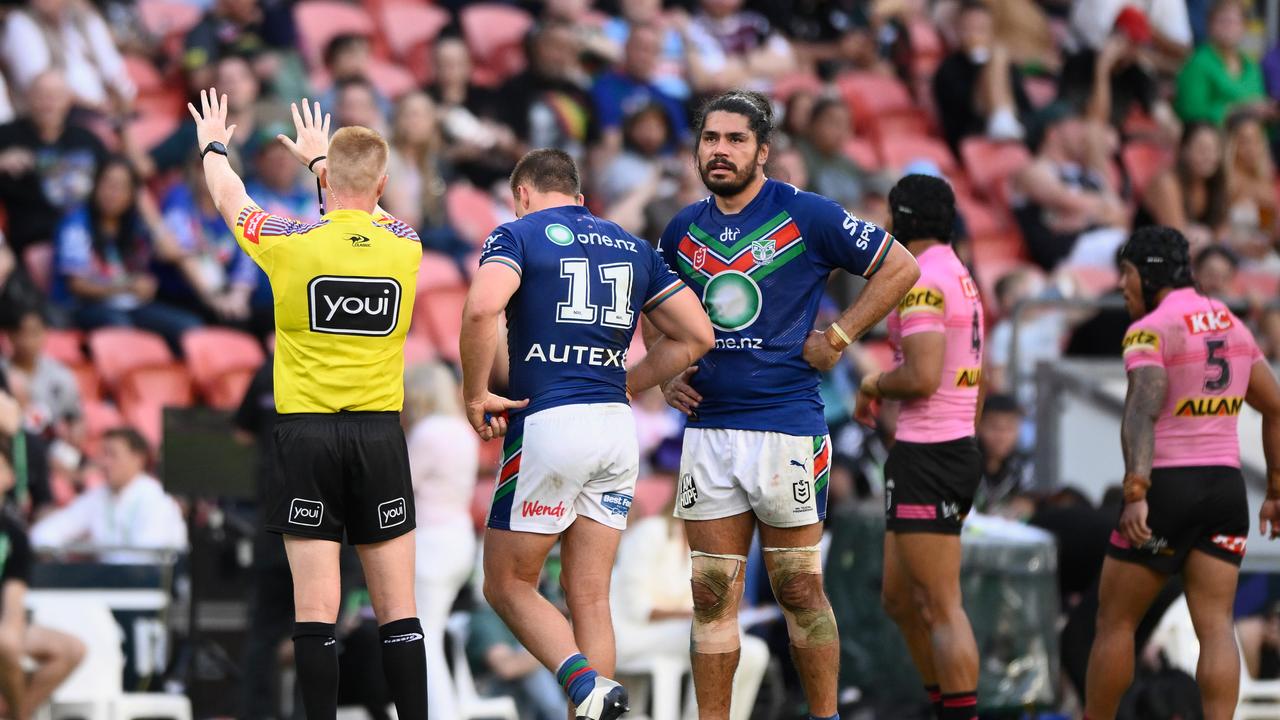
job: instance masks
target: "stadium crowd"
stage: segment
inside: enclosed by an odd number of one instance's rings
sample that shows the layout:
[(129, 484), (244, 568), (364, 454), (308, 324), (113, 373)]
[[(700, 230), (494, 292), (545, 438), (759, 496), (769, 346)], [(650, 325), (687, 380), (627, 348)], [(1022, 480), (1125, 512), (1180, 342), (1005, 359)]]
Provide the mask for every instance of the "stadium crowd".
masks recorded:
[[(555, 0), (521, 3), (408, 0), (28, 0), (0, 5), (0, 229), (0, 351), (0, 476), (14, 475), (5, 510), (28, 524), (35, 548), (101, 547), (103, 562), (136, 562), (129, 549), (182, 549), (187, 543), (183, 510), (150, 474), (162, 439), (161, 407), (202, 403), (234, 410), (242, 429), (263, 439), (261, 397), (270, 397), (270, 374), (255, 373), (272, 346), (272, 295), (263, 273), (238, 247), (209, 198), (185, 104), (200, 87), (226, 91), (235, 132), (231, 154), (253, 197), (269, 212), (314, 222), (321, 212), (309, 179), (276, 138), (289, 130), (288, 102), (317, 97), (340, 125), (363, 125), (385, 133), (392, 147), (385, 209), (419, 231), (425, 251), (407, 357), (405, 421), (420, 515), (419, 594), (433, 677), (448, 677), (443, 637), (456, 596), (474, 580), (476, 534), (498, 459), (498, 443), (479, 444), (461, 417), (456, 376), (461, 306), (481, 246), (494, 226), (514, 217), (506, 180), (516, 160), (531, 147), (560, 147), (581, 163), (590, 209), (654, 243), (676, 210), (706, 194), (690, 158), (690, 117), (700, 98), (735, 86), (766, 91), (782, 117), (770, 160), (770, 176), (832, 198), (857, 215), (883, 223), (889, 187), (907, 171), (944, 176), (956, 191), (963, 222), (957, 247), (987, 297), (989, 392), (978, 433), (985, 464), (978, 508), (1046, 527), (1068, 545), (1091, 549), (1062, 556), (1063, 614), (1088, 605), (1115, 499), (1096, 509), (1076, 492), (1037, 484), (1032, 458), (1036, 364), (1065, 356), (1116, 357), (1127, 321), (1122, 308), (1071, 310), (1026, 301), (1118, 298), (1115, 252), (1131, 230), (1154, 223), (1178, 228), (1192, 241), (1198, 282), (1253, 323), (1267, 357), (1280, 361), (1280, 192), (1272, 140), (1280, 110), (1280, 48), (1263, 37), (1259, 8), (1241, 0), (794, 0)], [(693, 605), (687, 582), (658, 586), (647, 579), (686, 574), (677, 524), (642, 516), (670, 514), (683, 419), (653, 390), (634, 402), (644, 468), (618, 601), (619, 657), (682, 652)], [(823, 382), (833, 443), (832, 506), (878, 505), (879, 479), (867, 460), (883, 452), (875, 433), (851, 422), (857, 380), (892, 359), (882, 335), (861, 343)], [(556, 685), (476, 596), (467, 646), (479, 684), (520, 695), (522, 715), (548, 719), (564, 713)], [(1275, 594), (1264, 579), (1246, 587), (1253, 669), (1278, 675)], [(748, 685), (787, 662), (786, 650), (743, 646)], [(247, 683), (240, 717), (274, 717), (278, 705), (269, 684)], [(258, 583), (279, 582), (277, 549), (260, 551)], [(829, 315), (859, 289), (843, 280), (831, 285)], [(1064, 641), (1064, 667), (1075, 680), (1084, 660)], [(795, 677), (779, 671), (775, 695), (795, 699)], [(768, 586), (757, 581), (752, 604), (767, 604)]]

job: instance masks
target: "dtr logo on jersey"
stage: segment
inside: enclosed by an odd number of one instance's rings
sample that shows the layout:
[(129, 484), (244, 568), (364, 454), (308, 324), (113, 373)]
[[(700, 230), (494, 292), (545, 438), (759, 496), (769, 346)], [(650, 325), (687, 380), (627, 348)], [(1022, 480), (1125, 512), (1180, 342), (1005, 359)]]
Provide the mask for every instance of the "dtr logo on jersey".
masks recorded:
[(318, 276), (308, 284), (308, 296), (311, 331), (321, 333), (378, 336), (389, 336), (397, 327), (401, 297), (401, 286), (394, 278)]
[(719, 236), (719, 240), (725, 245), (731, 245), (736, 242), (740, 232), (738, 229), (734, 228), (725, 227)]
[(1184, 321), (1192, 334), (1199, 334), (1209, 332), (1224, 331), (1230, 329), (1233, 324), (1227, 309), (1219, 309), (1215, 311), (1205, 311), (1184, 315)]
[(574, 232), (566, 226), (559, 223), (548, 225), (545, 230), (546, 237), (555, 244), (561, 246), (567, 246), (572, 244), (574, 240)]

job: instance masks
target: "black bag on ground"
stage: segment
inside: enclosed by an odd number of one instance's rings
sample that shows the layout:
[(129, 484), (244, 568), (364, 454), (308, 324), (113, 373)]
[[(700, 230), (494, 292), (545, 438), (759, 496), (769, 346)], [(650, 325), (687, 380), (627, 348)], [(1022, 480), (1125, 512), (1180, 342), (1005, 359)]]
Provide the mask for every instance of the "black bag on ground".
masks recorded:
[(1159, 670), (1139, 671), (1134, 682), (1122, 700), (1115, 720), (1204, 720), (1200, 691), (1194, 678), (1182, 670), (1170, 667), (1167, 663)]

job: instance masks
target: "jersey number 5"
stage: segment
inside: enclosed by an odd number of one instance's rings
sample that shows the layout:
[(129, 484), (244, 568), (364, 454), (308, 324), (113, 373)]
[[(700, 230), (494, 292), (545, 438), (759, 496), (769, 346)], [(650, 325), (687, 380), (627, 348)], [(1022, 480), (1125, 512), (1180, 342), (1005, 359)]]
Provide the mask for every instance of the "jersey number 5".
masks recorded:
[(560, 276), (568, 280), (568, 301), (557, 303), (557, 321), (565, 323), (594, 324), (599, 316), (599, 321), (603, 326), (625, 329), (633, 328), (634, 314), (630, 304), (633, 281), (633, 269), (630, 263), (615, 263), (598, 266), (600, 280), (610, 286), (612, 291), (612, 299), (609, 305), (601, 307), (590, 304), (590, 261), (580, 258), (563, 258), (561, 262)]
[(1203, 386), (1205, 391), (1212, 392), (1222, 392), (1231, 382), (1231, 369), (1227, 359), (1219, 354), (1225, 349), (1226, 341), (1222, 339), (1211, 339), (1205, 341), (1207, 354), (1206, 365), (1206, 378)]

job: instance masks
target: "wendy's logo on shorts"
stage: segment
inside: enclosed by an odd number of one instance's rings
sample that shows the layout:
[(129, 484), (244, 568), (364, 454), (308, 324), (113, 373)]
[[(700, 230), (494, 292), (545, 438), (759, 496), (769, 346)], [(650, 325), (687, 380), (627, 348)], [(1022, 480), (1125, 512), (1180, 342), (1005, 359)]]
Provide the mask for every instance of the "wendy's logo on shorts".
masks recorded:
[(323, 515), (323, 502), (294, 498), (291, 503), (288, 520), (289, 523), (309, 527), (318, 527), (321, 523)]
[(405, 499), (402, 497), (387, 502), (381, 503), (378, 508), (379, 525), (381, 529), (385, 529), (403, 524), (407, 518)]
[(555, 506), (551, 506), (535, 500), (536, 501), (523, 501), (521, 504), (521, 516), (526, 518), (533, 517), (552, 517), (559, 519), (563, 517), (566, 511), (563, 501), (559, 502)]
[(319, 333), (376, 336), (388, 336), (395, 330), (398, 321), (401, 297), (401, 286), (395, 279), (387, 277), (360, 277), (320, 276), (311, 280), (308, 286), (308, 300), (311, 331)]

